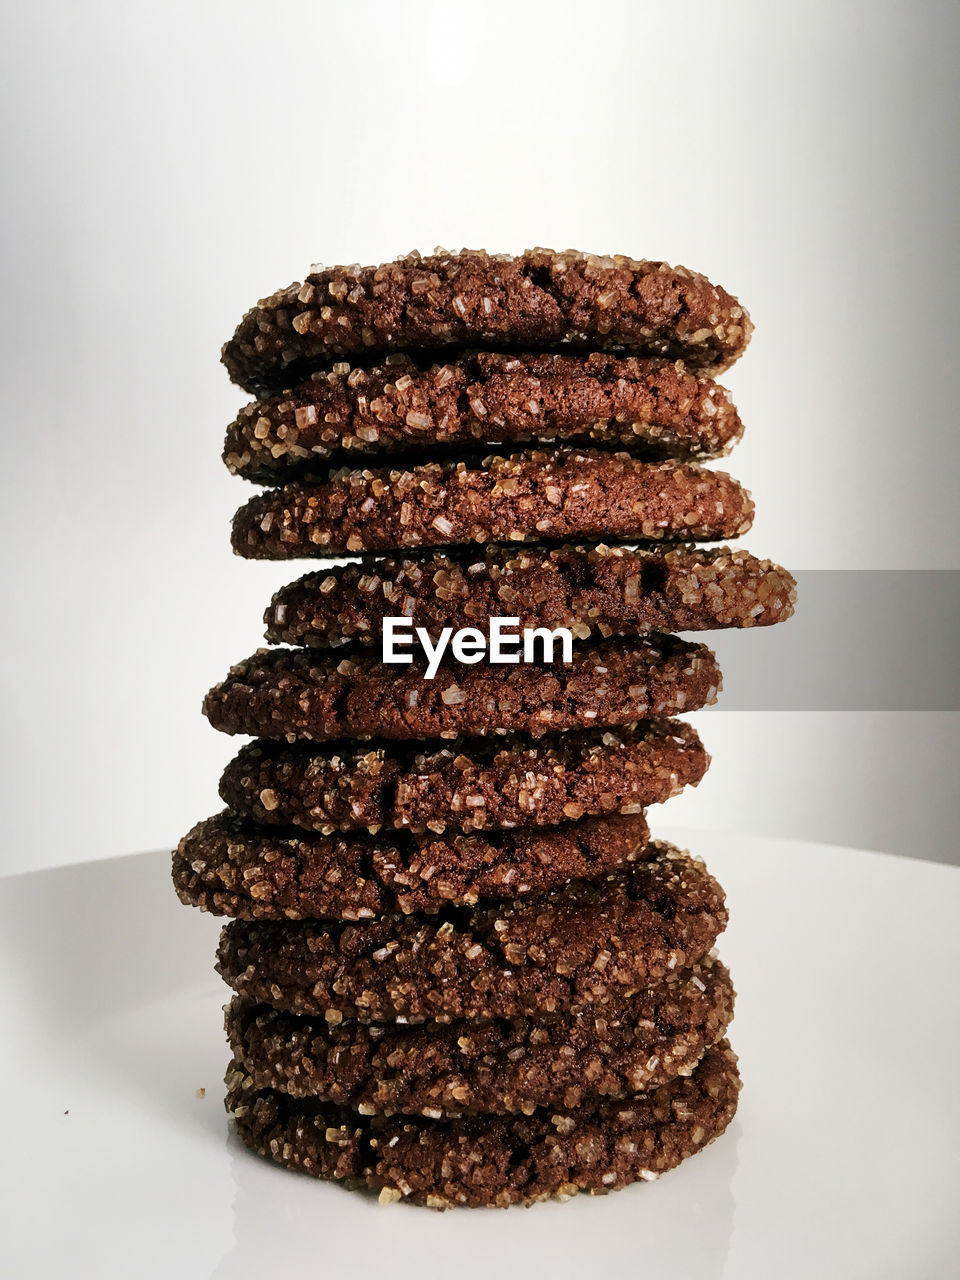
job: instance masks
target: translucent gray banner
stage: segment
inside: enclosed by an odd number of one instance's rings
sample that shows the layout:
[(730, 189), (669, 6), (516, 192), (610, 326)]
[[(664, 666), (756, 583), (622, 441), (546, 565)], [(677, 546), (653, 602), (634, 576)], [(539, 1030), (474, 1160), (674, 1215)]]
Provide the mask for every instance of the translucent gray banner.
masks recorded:
[(725, 681), (718, 706), (728, 710), (960, 711), (960, 571), (912, 570), (811, 571), (798, 573), (798, 605), (794, 618), (773, 628), (708, 633), (702, 637), (717, 653)]

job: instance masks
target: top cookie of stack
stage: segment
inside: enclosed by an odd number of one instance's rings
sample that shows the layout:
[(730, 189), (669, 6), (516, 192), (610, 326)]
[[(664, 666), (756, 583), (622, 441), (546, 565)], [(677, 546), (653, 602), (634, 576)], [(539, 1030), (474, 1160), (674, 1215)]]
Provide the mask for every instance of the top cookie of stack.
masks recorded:
[(689, 368), (709, 375), (725, 370), (744, 352), (753, 327), (736, 299), (698, 273), (654, 261), (535, 249), (516, 257), (464, 250), (454, 255), (439, 249), (430, 257), (415, 253), (380, 267), (314, 267), (305, 280), (275, 293), (247, 313), (223, 351), (223, 361), (233, 381), (257, 394), (286, 387), (339, 358), (382, 356), (394, 352), (495, 346), (530, 351), (563, 348), (625, 352), (681, 360)]

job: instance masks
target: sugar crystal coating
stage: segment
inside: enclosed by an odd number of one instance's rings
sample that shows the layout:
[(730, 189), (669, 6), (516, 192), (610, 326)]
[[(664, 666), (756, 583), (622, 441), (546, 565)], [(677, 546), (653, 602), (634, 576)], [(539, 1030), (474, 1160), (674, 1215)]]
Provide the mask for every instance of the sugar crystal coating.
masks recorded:
[(252, 497), (233, 517), (232, 544), (236, 554), (253, 559), (319, 558), (371, 551), (492, 542), (527, 542), (617, 538), (629, 541), (709, 541), (739, 536), (751, 527), (754, 509), (749, 493), (726, 473), (678, 462), (646, 462), (624, 453), (561, 448), (469, 461), (430, 462), (399, 469), (341, 469), (314, 483), (293, 482)]
[(291, 825), (331, 835), (336, 830), (395, 828), (439, 832), (447, 829), (482, 830), (556, 826), (587, 816), (637, 812), (644, 805), (661, 802), (703, 778), (709, 759), (694, 729), (678, 721), (650, 721), (618, 730), (573, 732), (532, 741), (523, 738), (467, 739), (426, 750), (387, 743), (359, 747), (346, 741), (326, 747), (259, 740), (244, 747), (227, 766), (221, 779), (220, 796), (233, 810), (266, 825)]
[(389, 913), (435, 912), (445, 906), (473, 905), (479, 900), (517, 900), (554, 889), (576, 878), (593, 878), (646, 855), (649, 832), (642, 812), (613, 819), (597, 819), (534, 831), (413, 835), (406, 832), (326, 836), (266, 828), (227, 812), (197, 824), (181, 842), (173, 858), (173, 882), (182, 902), (218, 914), (253, 920), (366, 919)]
[(405, 354), (372, 369), (341, 363), (282, 393), (245, 405), (227, 431), (222, 458), (232, 474), (267, 485), (322, 470), (324, 461), (352, 456), (434, 452), (443, 447), (550, 441), (618, 446), (648, 458), (707, 458), (725, 455), (742, 435), (742, 423), (726, 391), (710, 379), (700, 377), (669, 361), (605, 355), (509, 354), (486, 351), (450, 357), (446, 362), (423, 366)]
[(611, 350), (682, 360), (688, 368), (711, 375), (723, 371), (744, 352), (753, 326), (736, 298), (697, 273), (661, 262), (536, 248), (516, 257), (467, 250), (423, 256), (415, 252), (386, 265), (315, 268), (302, 280), (272, 294), (247, 313), (221, 355), (232, 380), (256, 394), (287, 387), (344, 356), (376, 359), (391, 351), (437, 351), (452, 347), (505, 347), (530, 351), (561, 347), (592, 351)]
[(569, 627), (576, 638), (773, 625), (791, 616), (796, 595), (794, 578), (780, 566), (733, 548), (631, 549), (602, 545), (552, 548), (489, 546), (481, 550), (443, 551), (369, 559), (307, 574), (277, 591), (264, 616), (268, 641), (322, 647), (380, 644), (384, 618), (401, 615), (436, 638), (444, 627), (488, 629), (493, 616), (516, 616), (520, 627)]
[(569, 1109), (604, 1098), (623, 1097), (657, 1088), (670, 1079), (691, 1074), (705, 1052), (724, 1035), (733, 1013), (734, 992), (728, 971), (711, 955), (702, 961), (600, 1011), (592, 1007), (566, 1014), (406, 1026), (399, 1024), (328, 1023), (325, 1018), (297, 1016), (235, 996), (225, 1013), (231, 1050), (253, 1089), (273, 1088), (297, 1097), (314, 1097), (368, 1114), (423, 1114), (434, 1118), (479, 1112), (531, 1114), (538, 1107), (559, 1106)]
[(422, 739), (522, 732), (538, 737), (546, 733), (588, 728), (611, 728), (698, 708), (716, 701), (721, 676), (713, 654), (704, 646), (664, 636), (577, 647), (570, 663), (508, 665), (444, 663), (429, 681), (422, 663), (399, 666), (380, 662), (368, 654), (346, 659), (302, 649), (262, 650), (232, 668), (227, 678), (207, 693), (203, 710), (216, 729), (274, 739), (320, 741), (345, 738)]
[(393, 917), (342, 925), (309, 920), (284, 922), (233, 920), (222, 930), (218, 968), (225, 981), (244, 997), (295, 1013), (376, 1022), (402, 1019), (410, 1022), (552, 1014), (625, 997), (701, 960), (712, 948), (727, 919), (722, 890), (698, 859), (664, 842), (653, 842), (645, 859), (596, 880), (574, 882), (545, 895), (504, 904), (447, 910), (434, 918)]
[(440, 1209), (459, 1205), (504, 1207), (555, 1198), (566, 1199), (583, 1190), (597, 1195), (620, 1189), (633, 1182), (652, 1180), (703, 1148), (723, 1132), (735, 1114), (740, 1086), (736, 1057), (725, 1040), (706, 1052), (691, 1076), (678, 1076), (652, 1092), (592, 1106), (540, 1110), (529, 1116), (474, 1116), (445, 1121), (406, 1116), (368, 1116), (311, 1099), (298, 1099), (278, 1091), (253, 1089), (245, 1072), (234, 1062), (227, 1071), (227, 1109), (235, 1116), (238, 1135), (252, 1149), (282, 1165), (323, 1178), (380, 1190), (381, 1204), (402, 1199)]

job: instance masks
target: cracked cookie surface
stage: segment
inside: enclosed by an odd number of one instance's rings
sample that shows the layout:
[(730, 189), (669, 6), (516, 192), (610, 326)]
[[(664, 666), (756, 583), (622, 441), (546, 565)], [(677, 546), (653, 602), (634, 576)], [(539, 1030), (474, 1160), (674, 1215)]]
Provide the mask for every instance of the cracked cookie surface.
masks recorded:
[(405, 832), (327, 836), (265, 828), (228, 811), (197, 824), (180, 843), (173, 857), (173, 881), (182, 902), (216, 914), (254, 920), (315, 919), (367, 919), (386, 914), (438, 911), (445, 906), (473, 905), (479, 900), (518, 900), (547, 892), (574, 879), (597, 877), (646, 855), (649, 832), (642, 812), (615, 818), (593, 819), (540, 830), (416, 835)]
[(261, 739), (244, 747), (226, 767), (220, 783), (220, 796), (232, 810), (269, 826), (289, 825), (325, 834), (356, 829), (491, 830), (564, 825), (587, 816), (635, 813), (648, 804), (660, 803), (701, 780), (710, 759), (693, 727), (678, 721), (650, 721), (617, 730), (572, 732), (532, 742), (524, 739), (469, 739), (428, 750), (391, 744), (338, 743), (324, 749), (310, 744), (283, 744)]
[(552, 548), (488, 546), (482, 549), (371, 558), (310, 573), (278, 590), (264, 615), (269, 642), (327, 647), (380, 644), (384, 619), (401, 615), (436, 639), (444, 627), (488, 629), (493, 616), (517, 616), (519, 628), (568, 626), (576, 639), (771, 625), (791, 617), (796, 596), (795, 580), (783, 567), (734, 548), (633, 549), (601, 545)]
[(733, 1015), (734, 993), (729, 972), (712, 954), (697, 964), (619, 1002), (610, 1002), (601, 1013), (593, 1009), (543, 1018), (524, 1017), (411, 1026), (346, 1022), (333, 1026), (320, 1017), (297, 1016), (235, 996), (226, 1009), (225, 1024), (233, 1055), (256, 1089), (273, 1088), (297, 1097), (314, 1097), (369, 1114), (423, 1114), (432, 1118), (480, 1112), (529, 1114), (543, 1106), (573, 1107), (604, 1098), (622, 1097), (655, 1089), (677, 1076), (690, 1074), (705, 1052), (724, 1035)]
[(534, 736), (575, 729), (612, 728), (702, 707), (715, 701), (722, 676), (710, 649), (668, 635), (577, 646), (569, 663), (511, 665), (444, 663), (429, 681), (423, 662), (404, 665), (384, 664), (369, 654), (346, 659), (308, 649), (261, 650), (237, 665), (205, 697), (203, 710), (212, 725), (223, 732), (275, 739), (325, 741), (345, 738), (397, 740), (466, 737), (523, 732)]
[(415, 253), (381, 266), (314, 267), (304, 279), (267, 297), (249, 311), (223, 349), (222, 360), (233, 381), (257, 394), (289, 387), (341, 357), (376, 359), (392, 351), (437, 351), (453, 347), (504, 347), (529, 351), (567, 346), (586, 351), (613, 350), (683, 361), (689, 369), (713, 375), (724, 370), (742, 354), (752, 333), (751, 321), (737, 299), (699, 273), (660, 262), (535, 248), (515, 257), (478, 251)]
[(667, 843), (654, 840), (643, 859), (599, 879), (571, 883), (542, 896), (508, 903), (448, 910), (433, 918), (393, 917), (339, 925), (310, 920), (284, 922), (233, 920), (222, 929), (217, 971), (241, 996), (295, 1013), (324, 1016), (328, 1021), (446, 1021), (468, 1018), (543, 1016), (621, 999), (701, 960), (712, 948), (727, 919), (723, 891), (701, 861)]
[(678, 462), (646, 462), (626, 454), (595, 450), (554, 449), (479, 460), (420, 464), (407, 469), (341, 470), (318, 482), (293, 482), (254, 496), (234, 514), (231, 543), (236, 554), (253, 559), (321, 558), (373, 551), (494, 542), (546, 542), (582, 539), (668, 542), (713, 541), (736, 537), (750, 529), (755, 508), (748, 492), (728, 474)]
[(653, 1092), (590, 1107), (539, 1111), (530, 1116), (478, 1116), (446, 1121), (409, 1117), (364, 1117), (346, 1109), (270, 1090), (253, 1089), (245, 1072), (233, 1062), (227, 1073), (227, 1110), (235, 1116), (238, 1135), (250, 1148), (280, 1164), (322, 1178), (380, 1190), (381, 1203), (401, 1199), (435, 1208), (529, 1204), (552, 1198), (567, 1199), (581, 1191), (600, 1194), (654, 1179), (706, 1146), (724, 1131), (736, 1112), (740, 1084), (736, 1057), (725, 1040), (706, 1052), (692, 1075), (674, 1079)]
[(386, 456), (541, 441), (619, 447), (644, 457), (693, 459), (723, 456), (740, 439), (743, 425), (725, 389), (668, 361), (594, 353), (588, 356), (476, 352), (424, 367), (403, 353), (386, 364), (367, 369), (342, 363), (285, 392), (245, 406), (228, 428), (222, 455), (230, 472), (257, 483), (278, 483), (322, 470), (324, 462), (362, 455), (377, 463)]

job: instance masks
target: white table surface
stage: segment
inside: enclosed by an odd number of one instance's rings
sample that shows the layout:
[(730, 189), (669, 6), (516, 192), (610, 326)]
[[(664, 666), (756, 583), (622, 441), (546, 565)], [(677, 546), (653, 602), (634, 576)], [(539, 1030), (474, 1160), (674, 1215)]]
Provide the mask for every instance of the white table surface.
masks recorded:
[(220, 1096), (226, 1056), (219, 1011), (227, 992), (211, 970), (218, 922), (178, 905), (168, 879), (168, 854), (147, 854), (0, 880), (2, 1108), (0, 1262), (11, 1277), (197, 1277), (454, 1276), (636, 1277), (917, 1280), (958, 1275), (960, 1173), (957, 976), (960, 971), (960, 871), (940, 865), (847, 849), (697, 833), (689, 841), (726, 887), (733, 918), (719, 950), (733, 972), (740, 999), (732, 1032), (745, 1083), (739, 1115), (725, 1137), (664, 1179), (607, 1196), (505, 1211), (433, 1212), (375, 1200), (278, 1169), (248, 1153), (230, 1133)]

